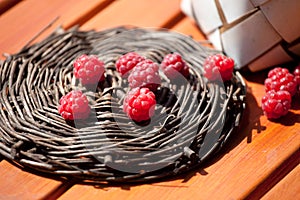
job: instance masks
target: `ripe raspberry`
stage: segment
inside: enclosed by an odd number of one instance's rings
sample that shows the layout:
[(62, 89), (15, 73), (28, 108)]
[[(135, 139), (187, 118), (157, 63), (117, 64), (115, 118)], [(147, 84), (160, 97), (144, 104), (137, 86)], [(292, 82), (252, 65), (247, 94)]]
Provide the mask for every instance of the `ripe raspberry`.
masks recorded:
[(126, 54), (121, 56), (116, 62), (116, 68), (119, 73), (123, 76), (129, 72), (131, 70), (140, 62), (146, 59), (137, 53), (135, 52), (130, 52)]
[(83, 119), (87, 118), (90, 113), (90, 108), (89, 106), (87, 97), (80, 91), (72, 91), (67, 94), (60, 99), (60, 105), (58, 106), (58, 110), (62, 117), (67, 120), (82, 119)]
[(216, 55), (211, 55), (206, 58), (203, 64), (204, 72), (204, 76), (209, 80), (213, 81), (219, 79), (219, 75), (221, 75), (222, 80), (225, 81), (229, 80), (232, 78), (232, 74), (234, 67), (234, 60), (231, 58), (221, 54), (214, 54)]
[(83, 54), (75, 60), (74, 65), (73, 63), (74, 69), (74, 73), (75, 77), (81, 80), (82, 84), (87, 85), (91, 84), (95, 84), (105, 79), (104, 74), (105, 69), (104, 67), (104, 63), (97, 58), (97, 56), (93, 55), (88, 56), (84, 54)]
[(124, 100), (123, 107), (124, 112), (126, 113), (128, 117), (137, 122), (139, 122), (147, 120), (151, 118), (154, 114), (156, 101), (154, 93), (147, 88), (133, 88), (127, 95)]
[(295, 78), (294, 78), (298, 85), (300, 91), (300, 65), (298, 65), (294, 70), (294, 72), (293, 73)]
[(161, 65), (163, 71), (169, 79), (176, 79), (180, 74), (187, 78), (189, 75), (189, 68), (185, 61), (182, 59), (181, 55), (177, 53), (172, 53), (174, 54), (167, 54), (164, 58), (161, 64)]
[(159, 68), (157, 64), (152, 61), (148, 59), (146, 59), (135, 66), (131, 72), (128, 78), (129, 85), (131, 88), (142, 87), (146, 87), (148, 88), (152, 91), (156, 91), (161, 82), (161, 80), (158, 72)]
[(282, 90), (284, 91), (279, 90), (279, 91), (270, 90), (272, 91), (268, 91), (264, 97), (262, 99), (262, 108), (264, 112), (265, 115), (270, 119), (276, 119), (287, 114), (291, 106), (291, 96), (289, 92)]
[(293, 96), (296, 92), (297, 88), (297, 84), (294, 78), (293, 74), (289, 73), (288, 69), (279, 67), (277, 67), (269, 71), (268, 76), (268, 77), (265, 81), (265, 83), (266, 91), (275, 90), (275, 91), (284, 90), (290, 92), (291, 96)]

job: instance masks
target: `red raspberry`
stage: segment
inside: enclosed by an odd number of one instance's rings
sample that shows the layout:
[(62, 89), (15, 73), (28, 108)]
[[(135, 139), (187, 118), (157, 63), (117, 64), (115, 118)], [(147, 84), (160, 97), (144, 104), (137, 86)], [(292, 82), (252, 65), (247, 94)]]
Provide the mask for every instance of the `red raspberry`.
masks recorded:
[(287, 114), (291, 106), (291, 96), (289, 92), (282, 90), (277, 91), (271, 90), (272, 91), (268, 91), (264, 97), (262, 99), (262, 108), (264, 112), (265, 115), (270, 119), (274, 119), (278, 118)]
[(116, 62), (116, 68), (119, 73), (123, 76), (129, 72), (131, 70), (140, 62), (146, 59), (137, 53), (135, 52), (130, 52), (126, 54), (121, 56)]
[(298, 65), (294, 70), (293, 75), (294, 73), (295, 80), (297, 83), (300, 91), (300, 65)]
[(152, 91), (156, 91), (161, 82), (161, 80), (158, 72), (159, 68), (157, 64), (152, 61), (148, 59), (146, 59), (135, 66), (131, 72), (128, 78), (129, 85), (131, 88), (142, 87), (146, 87), (148, 88)]
[(297, 84), (294, 78), (293, 74), (289, 73), (288, 69), (279, 67), (277, 67), (269, 71), (268, 76), (268, 77), (265, 81), (265, 83), (266, 91), (275, 90), (275, 91), (284, 90), (290, 92), (291, 96), (293, 96), (296, 92), (297, 88)]
[(124, 112), (126, 113), (128, 117), (137, 122), (139, 122), (147, 120), (151, 118), (154, 114), (156, 101), (154, 93), (147, 88), (134, 88), (127, 94), (124, 100), (123, 107)]
[(84, 54), (83, 54), (75, 60), (74, 65), (73, 63), (74, 69), (74, 73), (75, 77), (81, 80), (82, 84), (86, 85), (98, 83), (99, 81), (103, 81), (105, 79), (104, 74), (105, 69), (104, 67), (104, 63), (97, 58), (97, 56), (93, 55), (88, 56)]
[(221, 54), (214, 54), (216, 55), (211, 55), (206, 58), (203, 64), (204, 72), (204, 76), (209, 80), (213, 81), (219, 79), (219, 75), (221, 75), (222, 80), (225, 81), (230, 80), (232, 77), (232, 75), (234, 67), (234, 60), (231, 58)]
[(67, 94), (60, 99), (60, 105), (58, 106), (58, 110), (62, 117), (67, 120), (82, 119), (84, 119), (88, 117), (90, 113), (90, 108), (89, 106), (87, 97), (80, 91), (72, 91)]
[(171, 54), (167, 54), (164, 58), (161, 64), (162, 69), (163, 71), (169, 79), (176, 79), (180, 74), (187, 78), (189, 75), (189, 68), (185, 61), (183, 60), (181, 55), (175, 52), (176, 53)]

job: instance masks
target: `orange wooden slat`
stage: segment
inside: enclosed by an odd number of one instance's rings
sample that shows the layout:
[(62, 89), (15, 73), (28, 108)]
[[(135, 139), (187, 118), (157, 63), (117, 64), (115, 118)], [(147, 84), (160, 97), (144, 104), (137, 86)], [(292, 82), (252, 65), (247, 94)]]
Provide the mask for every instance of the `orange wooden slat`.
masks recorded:
[(262, 200), (268, 200), (283, 199), (287, 200), (292, 199), (300, 199), (300, 165), (299, 165), (293, 170), (283, 179), (264, 196), (263, 196)]
[(177, 31), (181, 33), (186, 33), (188, 35), (192, 36), (192, 38), (198, 41), (202, 41), (207, 40), (207, 39), (201, 31), (197, 26), (193, 20), (187, 17), (184, 18), (184, 19), (179, 22), (173, 27), (172, 28), (173, 31)]
[(76, 24), (82, 24), (94, 14), (102, 9), (109, 4), (113, 0), (90, 0), (86, 1), (70, 0), (65, 1), (57, 0), (43, 0), (41, 1), (31, 0), (21, 2), (14, 7), (3, 14), (0, 18), (0, 26), (2, 27), (0, 33), (0, 54), (7, 53), (16, 53), (34, 37), (38, 33), (51, 22), (58, 17), (58, 20), (39, 38), (40, 40), (47, 36), (56, 28), (61, 25), (66, 28)]
[(111, 4), (109, 7), (98, 14), (82, 26), (83, 30), (97, 29), (98, 30), (109, 28), (122, 25), (131, 25), (141, 27), (153, 28), (160, 27), (166, 27), (170, 26), (183, 15), (180, 9), (180, 0), (142, 0), (118, 0)]
[(46, 196), (58, 187), (63, 184), (59, 181), (42, 177), (23, 171), (4, 160), (0, 162), (0, 174), (1, 178), (0, 185), (0, 199), (10, 200), (15, 199), (30, 200), (41, 199)]

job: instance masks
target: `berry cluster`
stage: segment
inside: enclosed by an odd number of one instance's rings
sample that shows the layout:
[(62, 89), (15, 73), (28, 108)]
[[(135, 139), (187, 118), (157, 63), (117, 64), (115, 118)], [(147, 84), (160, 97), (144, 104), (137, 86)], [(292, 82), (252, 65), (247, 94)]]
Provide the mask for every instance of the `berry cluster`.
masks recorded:
[[(140, 55), (136, 52), (129, 52), (119, 57), (115, 64), (116, 70), (120, 73), (123, 78), (127, 77), (131, 90), (124, 99), (123, 111), (132, 119), (138, 122), (150, 119), (153, 115), (156, 102), (154, 93), (161, 84), (161, 79), (159, 75), (159, 67), (162, 71), (170, 80), (175, 80), (180, 76), (187, 78), (190, 76), (189, 68), (187, 64), (179, 53), (172, 53), (165, 55), (160, 65)], [(74, 68), (74, 76), (80, 80), (83, 85), (88, 85), (97, 84), (105, 79), (105, 72), (104, 63), (94, 55), (90, 55), (90, 56), (83, 54), (76, 59), (73, 64)], [(86, 118), (89, 114), (90, 110), (87, 99), (85, 95), (74, 91), (62, 97), (60, 101), (59, 112), (65, 119), (70, 120)], [(220, 75), (223, 80), (226, 81), (231, 79), (234, 65), (234, 60), (221, 54), (208, 56), (204, 63), (204, 74), (208, 80), (215, 80), (219, 79)], [(80, 114), (75, 114), (75, 112)]]
[(291, 106), (292, 98), (296, 93), (299, 86), (300, 74), (300, 65), (295, 69), (293, 74), (289, 72), (289, 70), (285, 68), (277, 67), (269, 71), (268, 76), (265, 80), (264, 84), (266, 92), (262, 99), (262, 109), (267, 118), (272, 119), (276, 119), (281, 117), (287, 114)]
[(189, 74), (189, 69), (187, 64), (182, 58), (180, 54), (176, 53), (171, 53), (166, 55), (160, 65), (156, 63), (151, 60), (144, 57), (135, 52), (130, 52), (126, 54), (121, 56), (120, 56), (115, 65), (118, 72), (124, 77), (128, 77), (128, 82), (131, 89), (124, 99), (123, 108), (128, 117), (137, 122), (145, 121), (149, 119), (153, 116), (155, 108), (156, 101), (154, 93), (161, 84), (161, 79), (159, 75), (159, 66), (165, 74), (170, 80), (175, 79), (180, 75), (185, 76), (183, 77), (188, 78)]
[[(83, 85), (88, 85), (97, 84), (105, 79), (104, 73), (105, 73), (104, 63), (100, 60), (94, 55), (90, 55), (90, 56), (83, 54), (76, 59), (73, 64), (74, 74), (75, 77), (80, 80)], [(90, 113), (90, 109), (87, 97), (80, 91), (72, 91), (60, 98), (60, 104), (58, 110), (62, 117), (67, 120), (84, 119), (88, 117)]]

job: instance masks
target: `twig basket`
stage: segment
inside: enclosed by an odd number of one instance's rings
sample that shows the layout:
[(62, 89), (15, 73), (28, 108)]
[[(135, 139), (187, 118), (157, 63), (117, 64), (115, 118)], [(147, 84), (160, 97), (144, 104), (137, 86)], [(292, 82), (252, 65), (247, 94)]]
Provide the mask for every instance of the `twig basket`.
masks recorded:
[[(75, 28), (67, 31), (59, 30), (55, 32), (42, 42), (26, 47), (16, 54), (9, 56), (1, 65), (0, 76), (0, 154), (9, 159), (23, 166), (49, 174), (55, 174), (59, 176), (77, 178), (83, 181), (112, 182), (142, 182), (180, 174), (198, 166), (205, 160), (216, 153), (227, 140), (233, 131), (238, 127), (245, 105), (245, 85), (239, 73), (235, 71), (232, 80), (224, 83), (208, 82), (202, 75), (202, 62), (207, 56), (219, 52), (204, 47), (189, 37), (177, 33), (164, 30), (150, 30), (120, 27), (99, 32), (93, 31), (80, 31)], [(157, 93), (157, 105), (154, 116), (148, 125), (135, 124), (122, 112), (122, 103), (124, 96), (128, 90), (126, 80), (122, 79), (115, 69), (115, 62), (119, 56), (130, 51), (135, 51), (159, 63), (167, 53), (174, 52), (181, 53), (190, 66), (190, 77), (186, 82), (174, 83), (162, 75), (162, 84)], [(82, 86), (73, 76), (73, 62), (80, 54), (95, 54), (104, 61), (106, 70), (106, 79), (104, 84), (93, 89)], [(60, 97), (74, 89), (80, 89), (87, 95), (91, 103), (92, 111), (91, 117), (83, 121), (66, 122), (59, 114), (57, 110)]]

